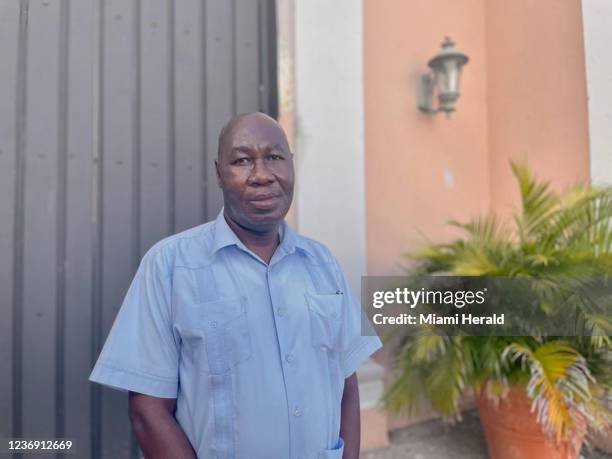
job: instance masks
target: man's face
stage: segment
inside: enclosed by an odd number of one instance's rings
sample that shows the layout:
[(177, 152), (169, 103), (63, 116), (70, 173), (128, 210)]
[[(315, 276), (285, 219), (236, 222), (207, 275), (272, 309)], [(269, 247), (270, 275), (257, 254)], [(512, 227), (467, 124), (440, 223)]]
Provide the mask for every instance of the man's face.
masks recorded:
[(288, 211), (292, 201), (294, 185), (294, 172), (292, 155), (283, 132), (273, 120), (260, 114), (253, 114), (240, 119), (231, 127), (221, 143), (220, 154), (216, 165), (219, 184), (223, 192), (225, 209), (231, 219), (243, 227), (255, 231), (267, 231), (282, 221)]

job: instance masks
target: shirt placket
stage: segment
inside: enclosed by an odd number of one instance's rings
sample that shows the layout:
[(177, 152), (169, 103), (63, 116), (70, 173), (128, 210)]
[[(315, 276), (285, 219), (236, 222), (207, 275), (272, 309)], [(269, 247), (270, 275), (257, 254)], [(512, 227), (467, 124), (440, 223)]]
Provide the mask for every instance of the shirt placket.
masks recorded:
[(290, 339), (290, 325), (289, 308), (283, 302), (283, 297), (278, 290), (277, 284), (274, 280), (274, 272), (279, 269), (278, 262), (267, 266), (267, 285), (274, 313), (273, 315), (276, 329), (284, 382), (287, 400), (290, 440), (290, 459), (301, 459), (304, 445), (300, 433), (304, 431), (305, 413), (304, 399), (300, 390), (300, 382), (298, 378), (298, 367), (301, 357), (298, 352), (291, 344), (294, 340)]

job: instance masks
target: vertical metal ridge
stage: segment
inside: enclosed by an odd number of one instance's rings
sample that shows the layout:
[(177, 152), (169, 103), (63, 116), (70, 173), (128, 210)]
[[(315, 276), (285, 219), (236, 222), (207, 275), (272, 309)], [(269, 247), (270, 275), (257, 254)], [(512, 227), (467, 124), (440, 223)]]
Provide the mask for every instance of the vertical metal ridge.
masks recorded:
[[(141, 70), (142, 66), (141, 45), (142, 9), (141, 0), (134, 0), (133, 5), (133, 45), (134, 65), (132, 75), (132, 128), (133, 132), (132, 143), (132, 201), (133, 205), (132, 222), (132, 270), (135, 272), (138, 266), (141, 255), (141, 187), (141, 115), (142, 111), (141, 92)], [(130, 457), (137, 459), (138, 444), (134, 433), (131, 429), (130, 434)]]
[[(132, 222), (132, 268), (134, 272), (137, 270), (141, 256), (141, 213), (141, 152), (142, 148), (141, 139), (141, 116), (142, 112), (141, 89), (142, 56), (141, 45), (142, 9), (141, 0), (133, 0), (133, 46), (134, 64), (132, 74), (132, 128), (133, 132), (132, 143), (132, 201), (133, 205)], [(137, 459), (139, 455), (138, 444), (134, 432), (130, 429), (130, 455), (131, 459)]]
[(265, 41), (263, 37), (264, 31), (263, 31), (265, 23), (265, 6), (262, 2), (262, 0), (257, 0), (257, 16), (258, 14), (257, 23), (258, 26), (257, 31), (257, 44), (259, 56), (257, 60), (258, 70), (258, 110), (267, 113), (264, 105), (266, 84), (264, 74), (264, 69), (267, 65), (266, 58), (266, 54), (264, 48), (264, 43)]
[(277, 61), (278, 35), (276, 7), (275, 1), (263, 0), (266, 6), (265, 10), (266, 16), (263, 23), (261, 24), (260, 29), (264, 35), (265, 50), (264, 51), (266, 56), (264, 73), (265, 87), (264, 93), (266, 112), (272, 117), (277, 118), (279, 114), (278, 102)]
[[(58, 439), (65, 436), (65, 389), (64, 385), (65, 357), (65, 327), (66, 267), (67, 169), (68, 100), (69, 76), (69, 5), (68, 0), (61, 0), (60, 5), (59, 33), (58, 100), (58, 162), (57, 166), (58, 194), (58, 212), (56, 218), (57, 239), (56, 254), (56, 324), (55, 347), (56, 370), (55, 375), (55, 434)], [(65, 456), (62, 454), (57, 454), (58, 459)]]
[(272, 117), (278, 118), (280, 112), (279, 107), (278, 80), (278, 35), (277, 12), (277, 5), (275, 1), (270, 1), (270, 14), (272, 17), (271, 26), (270, 28), (266, 27), (266, 31), (268, 32), (269, 40), (268, 47), (270, 51), (270, 56), (268, 60), (268, 70), (269, 74), (268, 83), (268, 99), (270, 106), (269, 110)]
[(277, 118), (279, 113), (278, 104), (276, 73), (277, 63), (277, 31), (275, 2), (268, 0), (258, 0), (258, 42), (260, 57), (258, 64), (259, 76), (258, 101), (259, 109), (272, 117)]
[(238, 108), (237, 105), (237, 38), (237, 27), (236, 25), (237, 21), (236, 14), (237, 16), (236, 0), (231, 0), (231, 31), (230, 35), (231, 45), (231, 80), (232, 84), (231, 93), (231, 100), (233, 116), (237, 115)]
[(168, 135), (169, 153), (168, 158), (169, 164), (170, 186), (169, 209), (170, 235), (177, 230), (176, 225), (176, 129), (176, 114), (175, 101), (176, 97), (175, 76), (176, 63), (175, 60), (175, 13), (174, 0), (167, 0), (168, 32), (168, 58), (169, 62), (168, 69), (168, 103), (169, 107), (168, 126)]
[(134, 209), (132, 223), (132, 264), (135, 272), (142, 255), (141, 250), (141, 140), (141, 114), (142, 110), (141, 99), (141, 69), (142, 65), (141, 46), (141, 16), (142, 12), (141, 5), (141, 0), (134, 0), (133, 7), (133, 24), (134, 30), (133, 41), (134, 65), (132, 75), (132, 127), (133, 131), (132, 144), (132, 174), (133, 178), (132, 183), (132, 201)]
[[(201, 105), (200, 107), (202, 132), (201, 145), (203, 152), (202, 169), (201, 173), (199, 190), (202, 195), (201, 217), (200, 222), (207, 222), (208, 211), (207, 192), (209, 185), (206, 180), (207, 174), (212, 152), (208, 150), (208, 141), (207, 122), (208, 118), (207, 111), (207, 53), (207, 37), (206, 14), (207, 0), (200, 0), (201, 12), (200, 13), (201, 27), (202, 60), (201, 67)], [(206, 183), (206, 187), (201, 185)]]
[(16, 85), (16, 111), (15, 124), (16, 166), (15, 189), (14, 225), (13, 289), (14, 293), (13, 312), (13, 347), (12, 351), (13, 367), (13, 377), (12, 381), (13, 397), (12, 403), (13, 417), (13, 437), (21, 437), (23, 424), (22, 414), (22, 374), (23, 368), (22, 359), (23, 319), (23, 277), (24, 211), (25, 175), (26, 127), (27, 78), (28, 36), (28, 20), (29, 0), (20, 1), (17, 74)]
[[(93, 367), (96, 361), (101, 347), (102, 303), (102, 273), (103, 253), (102, 249), (103, 233), (102, 221), (103, 209), (103, 179), (102, 161), (104, 142), (103, 136), (104, 132), (104, 100), (104, 19), (105, 13), (104, 0), (98, 0), (95, 4), (95, 13), (98, 17), (95, 35), (93, 52), (97, 55), (97, 59), (93, 59), (95, 68), (93, 73), (94, 81), (92, 86), (94, 103), (92, 116), (94, 121), (93, 125), (92, 148), (93, 155), (92, 180), (92, 223), (93, 229), (92, 248), (91, 333), (91, 366)], [(92, 459), (99, 459), (101, 455), (101, 388), (96, 384), (91, 384), (90, 389), (91, 414), (90, 423)]]

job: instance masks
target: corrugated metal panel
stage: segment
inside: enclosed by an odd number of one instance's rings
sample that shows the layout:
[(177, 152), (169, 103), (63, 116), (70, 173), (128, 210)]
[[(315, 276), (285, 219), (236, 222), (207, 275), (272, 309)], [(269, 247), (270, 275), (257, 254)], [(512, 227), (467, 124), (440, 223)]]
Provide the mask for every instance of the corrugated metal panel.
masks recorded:
[(274, 0), (0, 0), (0, 257), (0, 357), (5, 364), (0, 371), (0, 437), (76, 437), (79, 457), (112, 458), (137, 457), (137, 447), (128, 427), (126, 394), (93, 386), (86, 381), (142, 255), (155, 241), (214, 217), (222, 204), (213, 165), (219, 128), (235, 113), (260, 110), (276, 115)]

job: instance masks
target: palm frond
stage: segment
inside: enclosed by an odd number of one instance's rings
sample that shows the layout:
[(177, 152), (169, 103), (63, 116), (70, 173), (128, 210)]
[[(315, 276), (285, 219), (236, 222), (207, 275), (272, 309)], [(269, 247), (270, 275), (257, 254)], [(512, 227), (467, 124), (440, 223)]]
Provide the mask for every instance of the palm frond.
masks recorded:
[(558, 205), (559, 200), (555, 193), (550, 189), (550, 183), (546, 181), (538, 182), (530, 172), (528, 168), (525, 164), (513, 161), (511, 164), (512, 171), (518, 183), (521, 200), (521, 210), (515, 218), (518, 231), (518, 235), (522, 241), (536, 239), (538, 234), (545, 230), (550, 216)]
[[(554, 191), (548, 182), (537, 179), (524, 163), (510, 162), (519, 189), (521, 204), (513, 216), (514, 227), (492, 215), (479, 215), (467, 222), (449, 221), (450, 225), (463, 231), (462, 237), (439, 244), (429, 244), (408, 256), (414, 264), (406, 271), (409, 276), (437, 275), (504, 276), (525, 279), (538, 298), (531, 315), (521, 323), (522, 316), (515, 318), (525, 336), (440, 336), (435, 329), (424, 331), (423, 336), (404, 336), (397, 364), (397, 379), (386, 391), (384, 399), (387, 408), (417, 412), (427, 404), (447, 416), (458, 416), (458, 401), (465, 389), (485, 387), (499, 394), (514, 384), (525, 384), (539, 422), (558, 439), (565, 437), (572, 426), (575, 413), (580, 412), (589, 423), (612, 422), (600, 400), (612, 393), (612, 323), (609, 300), (602, 298), (606, 291), (591, 299), (583, 292), (596, 290), (588, 288), (590, 280), (603, 278), (612, 283), (612, 187), (596, 187), (580, 183), (561, 192)], [(559, 330), (564, 326), (571, 332), (563, 340), (546, 335), (543, 321)]]
[(428, 398), (433, 408), (443, 415), (449, 417), (456, 417), (460, 416), (459, 401), (462, 393), (465, 387), (465, 369), (460, 350), (454, 344), (445, 353), (438, 356), (435, 360), (431, 361), (425, 378), (425, 387)]
[(532, 400), (532, 409), (536, 412), (538, 422), (541, 422), (546, 430), (555, 434), (557, 441), (565, 440), (574, 423), (570, 405), (568, 401), (575, 403), (588, 401), (591, 397), (589, 383), (592, 379), (584, 357), (580, 355), (578, 351), (564, 341), (550, 341), (533, 350), (526, 346), (515, 343), (508, 346), (503, 356), (514, 362), (519, 361), (523, 367), (529, 371), (531, 376), (527, 386), (528, 394)]

